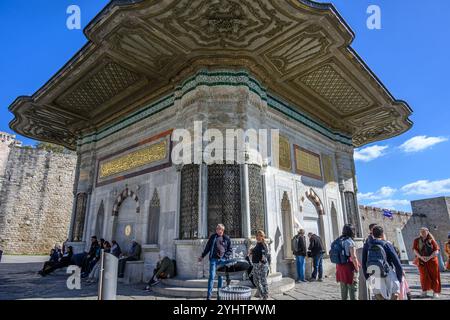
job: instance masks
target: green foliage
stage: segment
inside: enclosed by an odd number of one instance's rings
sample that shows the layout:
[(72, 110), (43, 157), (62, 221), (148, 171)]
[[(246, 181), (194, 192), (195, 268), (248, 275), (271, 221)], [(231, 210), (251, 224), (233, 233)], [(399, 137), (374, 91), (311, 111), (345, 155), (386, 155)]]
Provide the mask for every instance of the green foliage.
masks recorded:
[(65, 150), (66, 149), (62, 146), (50, 143), (44, 142), (40, 142), (36, 144), (35, 147), (37, 149), (43, 150), (50, 151), (57, 153), (63, 153)]

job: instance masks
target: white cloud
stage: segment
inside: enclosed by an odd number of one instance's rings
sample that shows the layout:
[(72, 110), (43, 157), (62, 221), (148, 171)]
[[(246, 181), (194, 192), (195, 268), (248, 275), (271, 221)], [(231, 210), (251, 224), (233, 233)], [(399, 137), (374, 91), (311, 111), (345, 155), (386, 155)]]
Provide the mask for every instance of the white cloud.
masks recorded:
[(391, 197), (397, 190), (393, 188), (386, 186), (384, 186), (377, 191), (375, 192), (362, 193), (358, 193), (358, 199), (361, 200), (376, 200)]
[(405, 209), (406, 206), (410, 205), (410, 201), (406, 200), (390, 199), (383, 199), (385, 200), (381, 200), (369, 203), (370, 206), (379, 207), (385, 209), (390, 209), (394, 210)]
[(420, 136), (416, 136), (412, 138), (403, 143), (400, 147), (404, 152), (410, 153), (422, 151), (427, 149), (437, 144), (444, 142), (448, 140), (448, 138), (442, 137), (434, 137)]
[(383, 156), (385, 155), (385, 150), (389, 147), (387, 146), (374, 145), (374, 146), (367, 147), (362, 149), (356, 149), (354, 153), (354, 157), (355, 161), (359, 161), (368, 162)]
[(400, 190), (406, 194), (413, 195), (426, 195), (426, 196), (439, 194), (450, 193), (450, 179), (446, 179), (442, 180), (432, 181), (425, 180), (421, 180), (405, 185)]

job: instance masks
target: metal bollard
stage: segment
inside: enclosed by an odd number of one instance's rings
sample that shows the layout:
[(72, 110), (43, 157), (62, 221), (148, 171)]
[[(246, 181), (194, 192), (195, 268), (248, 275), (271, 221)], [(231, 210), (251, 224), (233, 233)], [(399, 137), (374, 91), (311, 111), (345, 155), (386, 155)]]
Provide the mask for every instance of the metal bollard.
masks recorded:
[(109, 253), (105, 253), (103, 249), (102, 250), (100, 264), (99, 284), (98, 291), (98, 300), (116, 300), (117, 288), (118, 264), (118, 258), (113, 255)]

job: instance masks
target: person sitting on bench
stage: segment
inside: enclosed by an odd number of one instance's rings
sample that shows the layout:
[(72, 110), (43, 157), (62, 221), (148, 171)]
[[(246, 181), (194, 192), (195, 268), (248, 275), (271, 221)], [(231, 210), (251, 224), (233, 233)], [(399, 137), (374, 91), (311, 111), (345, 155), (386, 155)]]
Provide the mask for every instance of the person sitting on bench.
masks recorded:
[(58, 269), (66, 267), (70, 265), (71, 265), (71, 261), (73, 254), (73, 247), (69, 246), (66, 253), (56, 262), (51, 261), (45, 262), (45, 263), (42, 270), (38, 272), (41, 276), (45, 276)]
[(159, 253), (159, 261), (158, 261), (155, 269), (154, 270), (153, 275), (145, 289), (146, 290), (150, 290), (150, 287), (160, 282), (160, 279), (165, 279), (174, 277), (175, 273), (175, 267), (174, 263), (165, 253), (162, 249)]
[(138, 261), (140, 260), (141, 252), (141, 245), (135, 240), (133, 240), (131, 246), (130, 251), (129, 249), (128, 255), (123, 255), (119, 260), (118, 271), (118, 275), (119, 279), (124, 277), (125, 268), (127, 260), (128, 261)]

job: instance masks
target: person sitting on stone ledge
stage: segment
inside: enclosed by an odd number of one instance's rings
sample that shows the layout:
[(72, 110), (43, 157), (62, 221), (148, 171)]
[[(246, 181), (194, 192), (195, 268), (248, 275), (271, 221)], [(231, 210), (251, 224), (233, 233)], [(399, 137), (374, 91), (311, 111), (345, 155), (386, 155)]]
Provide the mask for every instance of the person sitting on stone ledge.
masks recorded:
[(118, 277), (123, 279), (125, 270), (126, 262), (129, 261), (139, 261), (140, 259), (141, 251), (141, 247), (139, 243), (135, 240), (133, 240), (128, 255), (123, 255), (119, 260), (118, 273)]
[[(97, 242), (97, 246), (95, 246), (95, 250), (93, 254), (92, 253), (92, 257), (89, 261), (87, 267), (84, 271), (81, 276), (83, 278), (87, 277), (99, 260), (100, 260), (101, 250), (102, 249), (104, 244), (104, 239), (102, 239)], [(103, 242), (101, 241), (102, 240), (103, 240)]]
[(159, 260), (157, 263), (156, 267), (153, 272), (153, 275), (148, 284), (145, 288), (146, 291), (150, 290), (151, 286), (153, 286), (159, 283), (161, 278), (162, 279), (166, 279), (171, 278), (175, 276), (175, 266), (173, 261), (166, 255), (164, 251), (161, 250), (159, 253)]
[(52, 248), (50, 252), (50, 258), (48, 262), (52, 262), (54, 263), (59, 261), (60, 255), (58, 251), (54, 248)]
[(89, 251), (85, 257), (84, 257), (81, 265), (82, 269), (82, 275), (88, 275), (90, 271), (90, 268), (92, 260), (96, 257), (99, 246), (98, 241), (96, 236), (95, 235), (91, 237), (91, 245)]
[(118, 243), (114, 240), (112, 240), (111, 243), (112, 244), (111, 251), (111, 255), (112, 253), (115, 257), (119, 258), (121, 254), (121, 249)]
[(57, 262), (49, 261), (45, 262), (45, 263), (42, 270), (38, 272), (41, 276), (45, 276), (58, 269), (66, 267), (70, 265), (71, 265), (71, 261), (73, 254), (73, 249), (72, 245), (67, 247), (67, 251)]
[[(89, 283), (94, 283), (98, 281), (100, 270), (101, 265), (100, 260), (100, 256), (98, 260), (96, 263), (89, 274), (87, 281)], [(111, 253), (111, 245), (108, 241), (104, 241), (103, 244), (102, 249), (103, 249), (105, 253)]]

